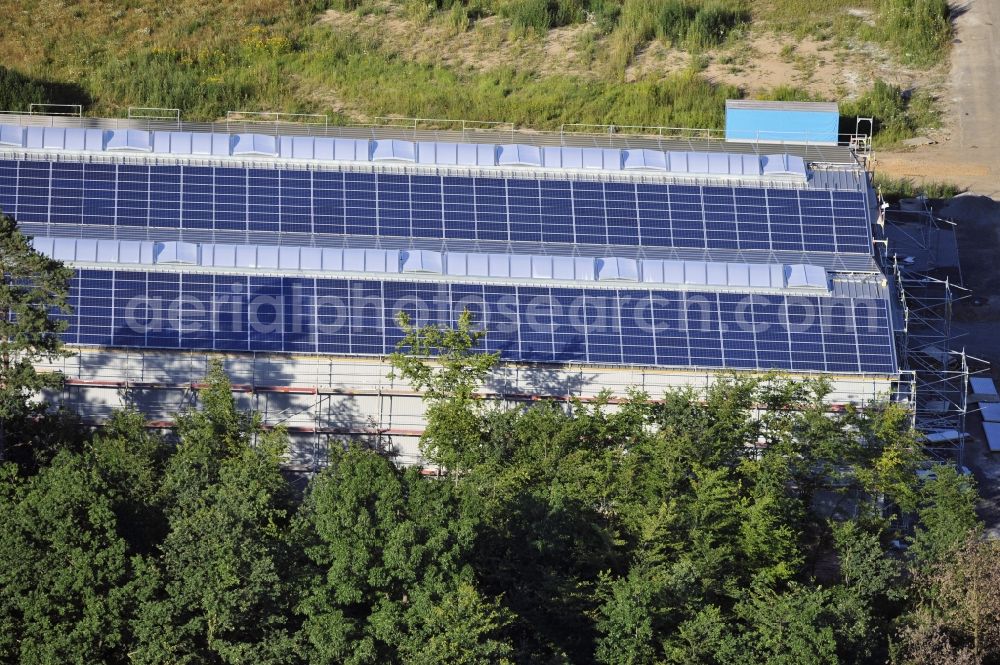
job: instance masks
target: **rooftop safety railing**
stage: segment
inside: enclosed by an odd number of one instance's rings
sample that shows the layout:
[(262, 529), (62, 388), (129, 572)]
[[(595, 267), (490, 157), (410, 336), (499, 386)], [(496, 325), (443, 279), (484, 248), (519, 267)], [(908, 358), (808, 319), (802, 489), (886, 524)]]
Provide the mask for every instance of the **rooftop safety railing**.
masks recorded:
[(800, 132), (777, 133), (772, 131), (761, 132), (752, 140), (726, 141), (724, 131), (717, 129), (614, 125), (562, 124), (558, 131), (519, 128), (512, 124), (465, 120), (391, 117), (377, 117), (372, 122), (343, 125), (331, 124), (330, 117), (322, 114), (287, 114), (275, 112), (230, 111), (225, 118), (212, 122), (182, 121), (179, 109), (130, 108), (128, 118), (99, 118), (82, 116), (82, 111), (71, 113), (52, 112), (44, 113), (33, 107), (28, 112), (0, 111), (0, 121), (28, 126), (241, 133), (263, 133), (279, 136), (311, 136), (341, 138), (364, 138), (473, 143), (526, 143), (539, 146), (559, 146), (617, 148), (653, 148), (663, 150), (718, 151), (748, 153), (762, 155), (778, 152), (795, 152), (817, 163), (856, 164), (855, 153), (864, 154), (870, 146), (870, 137), (860, 134), (839, 134), (837, 146), (812, 141), (813, 135)]

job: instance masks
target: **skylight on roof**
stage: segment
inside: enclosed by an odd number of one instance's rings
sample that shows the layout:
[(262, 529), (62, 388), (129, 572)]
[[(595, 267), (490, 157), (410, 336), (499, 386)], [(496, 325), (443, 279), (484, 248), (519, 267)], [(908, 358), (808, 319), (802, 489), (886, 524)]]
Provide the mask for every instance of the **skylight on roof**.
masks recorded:
[(150, 132), (141, 130), (131, 129), (118, 129), (109, 131), (106, 146), (107, 150), (150, 152), (152, 147)]

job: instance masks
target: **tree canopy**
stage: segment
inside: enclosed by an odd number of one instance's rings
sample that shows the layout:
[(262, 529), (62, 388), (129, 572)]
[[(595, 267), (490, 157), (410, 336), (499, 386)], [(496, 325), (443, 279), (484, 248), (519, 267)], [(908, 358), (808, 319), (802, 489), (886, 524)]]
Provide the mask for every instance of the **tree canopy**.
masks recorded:
[(26, 427), (31, 418), (45, 416), (46, 406), (34, 400), (41, 390), (61, 386), (62, 376), (57, 373), (44, 373), (36, 370), (36, 364), (43, 360), (50, 361), (65, 355), (60, 334), (68, 325), (64, 315), (69, 313), (69, 284), (73, 272), (59, 262), (36, 251), (11, 218), (0, 214), (0, 460), (10, 455), (13, 448), (32, 443), (36, 427)]
[(393, 362), (399, 375), (427, 391), (429, 424), (423, 450), (444, 475), (404, 469), (362, 444), (330, 440), (330, 463), (301, 490), (283, 470), (288, 435), (238, 408), (221, 365), (213, 365), (195, 407), (179, 416), (175, 439), (147, 430), (140, 414), (123, 411), (78, 447), (68, 446), (29, 472), (7, 463), (0, 481), (0, 662), (209, 663), (863, 663), (998, 662), (1000, 652), (997, 578), (1000, 549), (980, 537), (974, 482), (944, 466), (922, 479), (919, 440), (900, 407), (881, 404), (831, 414), (825, 405), (828, 385), (776, 376), (724, 376), (706, 390), (672, 390), (654, 400), (639, 391), (622, 401), (533, 402), (516, 408), (489, 407), (476, 390), (497, 358), (476, 352), (478, 337), (466, 315), (454, 330), (410, 328)]

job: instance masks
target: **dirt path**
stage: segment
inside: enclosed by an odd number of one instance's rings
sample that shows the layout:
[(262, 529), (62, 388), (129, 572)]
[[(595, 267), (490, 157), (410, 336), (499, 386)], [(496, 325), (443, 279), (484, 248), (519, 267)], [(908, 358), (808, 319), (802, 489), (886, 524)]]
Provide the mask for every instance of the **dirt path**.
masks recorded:
[(877, 155), (877, 167), (892, 175), (955, 182), (975, 192), (996, 198), (1000, 197), (1000, 111), (997, 100), (997, 87), (1000, 83), (1000, 0), (967, 0), (955, 22), (958, 41), (953, 46), (949, 92), (946, 100), (946, 129), (934, 138), (937, 144), (918, 147), (909, 152), (885, 153)]

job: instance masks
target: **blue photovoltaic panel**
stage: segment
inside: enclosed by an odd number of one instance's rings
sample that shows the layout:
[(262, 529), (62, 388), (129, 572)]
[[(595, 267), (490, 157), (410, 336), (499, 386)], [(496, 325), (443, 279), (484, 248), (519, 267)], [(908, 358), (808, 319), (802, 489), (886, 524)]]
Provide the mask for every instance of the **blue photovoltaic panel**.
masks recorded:
[(414, 324), (452, 324), (464, 308), (485, 324), (484, 348), (512, 361), (577, 362), (684, 367), (719, 367), (885, 374), (895, 372), (892, 333), (884, 300), (770, 296), (635, 289), (615, 290), (284, 277), (80, 270), (72, 282), (71, 301), (75, 308), (66, 342), (91, 345), (181, 349), (380, 355), (391, 353), (403, 335), (394, 321), (398, 311), (406, 311)]
[(22, 221), (149, 227), (481, 240), (693, 248), (871, 253), (871, 231), (864, 192), (605, 182), (535, 180), (184, 166), (156, 166), (0, 161), (0, 208)]

